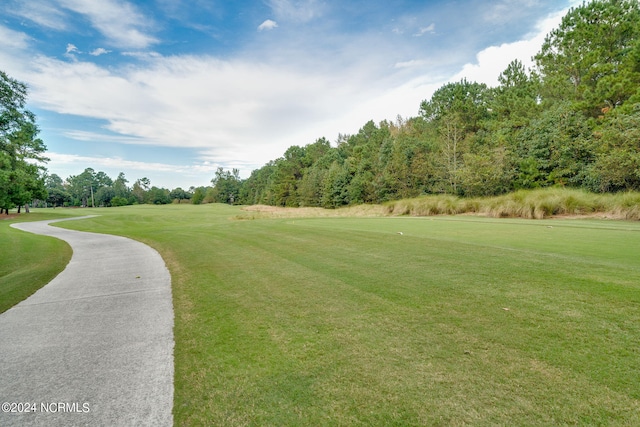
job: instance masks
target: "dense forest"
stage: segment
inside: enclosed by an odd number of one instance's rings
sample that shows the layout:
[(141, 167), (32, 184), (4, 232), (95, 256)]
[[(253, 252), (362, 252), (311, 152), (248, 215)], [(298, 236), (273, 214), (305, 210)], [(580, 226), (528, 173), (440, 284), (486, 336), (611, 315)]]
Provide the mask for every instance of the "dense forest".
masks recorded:
[(357, 134), (340, 137), (334, 147), (324, 137), (304, 147), (292, 146), (279, 158), (254, 171), (248, 179), (235, 186), (233, 174), (217, 181), (230, 189), (237, 189), (233, 199), (246, 204), (336, 207), (349, 204), (374, 203), (426, 194), (452, 194), (462, 196), (491, 196), (522, 189), (556, 186), (576, 187), (596, 192), (640, 190), (640, 12), (637, 0), (599, 0), (571, 9), (558, 27), (550, 33), (536, 56), (534, 70), (528, 70), (516, 59), (500, 74), (497, 88), (464, 80), (444, 85), (420, 105), (418, 117), (364, 124)]
[(465, 80), (445, 84), (419, 106), (419, 116), (378, 123), (369, 120), (355, 135), (340, 135), (333, 144), (323, 137), (305, 146), (292, 146), (279, 158), (252, 172), (249, 178), (241, 180), (238, 170), (228, 171), (219, 168), (208, 187), (169, 190), (152, 186), (147, 178), (137, 179), (130, 188), (123, 173), (114, 179), (88, 168), (81, 174), (63, 179), (55, 175), (38, 174), (39, 169), (27, 158), (42, 160), (43, 143), (38, 139), (33, 117), (24, 107), (25, 87), (1, 74), (5, 85), (19, 94), (2, 105), (4, 111), (21, 111), (21, 120), (11, 122), (10, 117), (1, 116), (0, 208), (19, 206), (34, 198), (53, 206), (115, 206), (139, 203), (160, 204), (187, 201), (195, 204), (212, 202), (290, 206), (318, 206), (328, 208), (364, 203), (377, 203), (428, 194), (448, 194), (466, 197), (499, 195), (517, 190), (559, 186), (577, 188), (600, 193), (640, 190), (640, 7), (636, 0), (596, 0), (571, 9), (555, 30), (548, 34), (530, 70), (516, 59), (499, 75), (497, 88)]

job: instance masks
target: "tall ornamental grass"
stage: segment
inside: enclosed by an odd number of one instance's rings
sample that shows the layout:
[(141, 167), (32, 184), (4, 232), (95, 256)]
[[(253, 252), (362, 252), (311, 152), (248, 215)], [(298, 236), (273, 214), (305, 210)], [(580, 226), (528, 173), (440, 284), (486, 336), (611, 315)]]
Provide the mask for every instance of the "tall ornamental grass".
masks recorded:
[(385, 205), (387, 215), (428, 216), (437, 215), (477, 214), (495, 218), (506, 217), (514, 217), (532, 219), (540, 219), (556, 216), (598, 215), (609, 218), (632, 220), (640, 220), (640, 193), (632, 192), (609, 194), (596, 194), (577, 189), (557, 188), (549, 188), (533, 190), (522, 190), (504, 195), (487, 198), (465, 198), (449, 195), (434, 195), (388, 202)]

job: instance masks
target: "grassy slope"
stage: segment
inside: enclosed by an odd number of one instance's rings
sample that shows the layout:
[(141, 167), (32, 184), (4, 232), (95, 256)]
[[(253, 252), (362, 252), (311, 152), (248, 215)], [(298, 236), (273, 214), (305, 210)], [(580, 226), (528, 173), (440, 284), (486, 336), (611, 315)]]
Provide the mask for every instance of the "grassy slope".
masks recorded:
[(57, 214), (41, 214), (34, 213), (21, 215), (18, 219), (10, 220), (3, 220), (0, 216), (0, 241), (2, 245), (0, 260), (0, 314), (14, 305), (31, 295), (52, 279), (65, 268), (71, 257), (72, 252), (67, 243), (57, 239), (23, 232), (9, 227), (10, 223), (27, 220), (31, 221), (55, 218), (61, 216)]
[(133, 207), (103, 211), (105, 216), (64, 226), (127, 235), (151, 244), (162, 253), (173, 275), (176, 347), (175, 418), (177, 425), (510, 425), (593, 424), (640, 425), (640, 288), (640, 224), (627, 222), (494, 220), (475, 218), (345, 218), (228, 220), (239, 215), (236, 208), (210, 205), (202, 206)]

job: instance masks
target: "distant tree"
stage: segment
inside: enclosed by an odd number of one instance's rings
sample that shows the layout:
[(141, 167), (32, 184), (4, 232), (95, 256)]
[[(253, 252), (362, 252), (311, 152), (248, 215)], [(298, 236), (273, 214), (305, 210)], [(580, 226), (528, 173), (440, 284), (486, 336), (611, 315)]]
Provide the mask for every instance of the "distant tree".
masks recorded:
[(96, 187), (97, 188), (113, 186), (113, 181), (106, 173), (102, 171), (97, 171), (99, 172), (95, 173), (94, 180)]
[(129, 199), (131, 192), (127, 185), (129, 181), (126, 178), (124, 173), (121, 171), (116, 179), (113, 183), (113, 188), (115, 193), (115, 197), (119, 197), (125, 199)]
[(218, 192), (212, 187), (206, 187), (204, 191), (204, 197), (202, 201), (203, 204), (216, 203), (221, 203), (217, 201)]
[(520, 175), (516, 183), (516, 187), (524, 188), (553, 185), (560, 185), (581, 186), (587, 182), (591, 165), (595, 159), (595, 153), (592, 136), (592, 130), (584, 116), (572, 109), (570, 103), (559, 103), (545, 111), (537, 118), (519, 135), (518, 156), (521, 160), (519, 171)]
[(167, 204), (171, 202), (169, 190), (154, 186), (148, 191), (147, 198), (147, 202), (153, 204)]
[(420, 110), (422, 116), (429, 122), (438, 129), (441, 161), (440, 173), (442, 186), (440, 191), (458, 193), (459, 170), (464, 166), (464, 155), (468, 150), (470, 134), (478, 131), (489, 116), (489, 108), (491, 95), (486, 85), (468, 81), (464, 79), (457, 83), (448, 83), (434, 93), (430, 101), (423, 101)]
[(377, 125), (371, 119), (361, 128), (357, 134), (348, 137), (346, 144), (342, 145), (343, 153), (349, 153), (344, 163), (349, 171), (349, 184), (347, 189), (348, 197), (348, 204), (377, 202), (378, 190), (375, 177), (382, 173), (390, 157), (380, 154), (387, 148), (391, 148), (392, 139), (389, 122), (384, 121)]
[(191, 194), (184, 190), (180, 187), (173, 189), (170, 193), (170, 198), (175, 201), (176, 199), (180, 204), (182, 200), (187, 200), (191, 198)]
[(143, 177), (137, 181), (142, 188), (146, 191), (148, 191), (149, 190), (151, 186), (151, 182), (150, 181), (147, 177)]
[(240, 191), (240, 203), (245, 204), (265, 204), (274, 205), (273, 191), (272, 188), (274, 174), (277, 167), (276, 162), (272, 160), (259, 169), (253, 170), (249, 178), (243, 181)]
[(495, 119), (492, 123), (493, 126), (508, 132), (521, 129), (529, 123), (531, 119), (539, 114), (541, 108), (539, 103), (540, 91), (540, 81), (538, 75), (527, 73), (521, 61), (514, 59), (500, 75), (498, 79), (500, 84), (494, 91), (490, 106)]
[(448, 83), (433, 93), (431, 100), (422, 102), (420, 108), (421, 115), (428, 121), (437, 121), (445, 118), (454, 116), (460, 128), (459, 131), (463, 135), (469, 132), (475, 132), (480, 128), (482, 121), (488, 117), (491, 93), (485, 84), (470, 82), (463, 78), (460, 82), (452, 83)]
[(510, 162), (510, 157), (504, 147), (500, 147), (495, 149), (488, 149), (482, 152), (476, 153), (466, 153), (464, 156), (464, 165), (458, 172), (459, 187), (462, 195), (471, 197), (486, 196), (491, 196), (508, 192), (512, 189), (512, 182), (514, 178), (514, 169)]
[(298, 197), (300, 206), (312, 207), (321, 205), (322, 191), (322, 184), (327, 171), (323, 168), (315, 165), (306, 170), (297, 187)]
[(135, 203), (142, 204), (146, 202), (147, 198), (147, 193), (151, 182), (147, 178), (137, 179), (133, 186), (131, 192), (131, 196)]
[(349, 200), (348, 186), (351, 178), (348, 167), (344, 163), (340, 164), (337, 160), (331, 166), (327, 172), (323, 183), (322, 206), (326, 208), (336, 208), (348, 204)]
[(194, 190), (194, 191), (193, 195), (191, 199), (191, 203), (194, 204), (198, 205), (202, 203), (204, 199), (206, 191), (206, 187), (199, 187)]
[(55, 174), (45, 176), (45, 184), (48, 195), (46, 202), (54, 207), (64, 206), (65, 203), (69, 203), (71, 200), (71, 196), (65, 187), (62, 178)]
[(598, 131), (596, 158), (592, 171), (594, 181), (593, 189), (601, 192), (614, 191), (626, 191), (631, 190), (640, 191), (640, 104), (636, 104), (634, 111), (627, 113), (622, 112), (614, 114), (608, 120)]
[(215, 177), (210, 181), (213, 185), (210, 196), (212, 202), (233, 204), (239, 202), (240, 190), (242, 182), (239, 176), (239, 169), (234, 169), (231, 171), (226, 171), (219, 167), (215, 173)]
[(106, 185), (111, 185), (111, 181), (107, 175), (103, 172), (96, 173), (94, 169), (90, 168), (86, 168), (82, 173), (76, 176), (71, 176), (67, 178), (68, 186), (68, 190), (73, 199), (74, 205), (78, 206), (87, 207), (89, 206), (96, 207), (95, 195), (99, 188)]
[(95, 194), (95, 202), (98, 206), (107, 207), (112, 206), (112, 200), (116, 195), (115, 189), (111, 186), (105, 186), (99, 187)]

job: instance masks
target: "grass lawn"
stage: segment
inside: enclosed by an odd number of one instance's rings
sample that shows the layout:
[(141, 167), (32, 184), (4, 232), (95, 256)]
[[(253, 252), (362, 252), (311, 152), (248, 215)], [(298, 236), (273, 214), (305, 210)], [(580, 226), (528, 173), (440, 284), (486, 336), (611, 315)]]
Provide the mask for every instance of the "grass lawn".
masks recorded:
[(4, 312), (17, 303), (25, 299), (51, 280), (61, 271), (65, 268), (71, 257), (72, 253), (71, 248), (64, 242), (54, 238), (27, 233), (11, 228), (9, 224), (20, 221), (33, 221), (58, 218), (62, 215), (68, 216), (72, 212), (59, 209), (55, 211), (39, 213), (24, 214), (6, 221), (0, 214), (0, 241), (2, 245), (0, 252), (0, 313)]
[(257, 426), (320, 425), (640, 425), (640, 223), (590, 220), (501, 220), (472, 217), (386, 218), (259, 218), (243, 220), (239, 208), (219, 205), (171, 205), (162, 207), (144, 206), (90, 210), (103, 216), (65, 223), (64, 227), (125, 235), (148, 243), (161, 253), (172, 273), (175, 316), (175, 425)]

